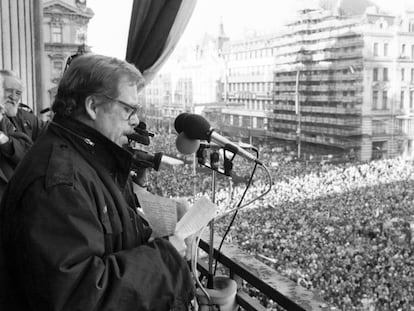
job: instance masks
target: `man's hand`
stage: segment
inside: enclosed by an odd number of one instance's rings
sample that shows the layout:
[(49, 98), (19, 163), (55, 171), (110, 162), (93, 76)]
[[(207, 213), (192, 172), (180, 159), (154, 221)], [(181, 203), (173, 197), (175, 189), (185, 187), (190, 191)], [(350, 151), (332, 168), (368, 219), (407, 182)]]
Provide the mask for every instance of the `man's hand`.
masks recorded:
[[(9, 138), (4, 132), (0, 131), (0, 145), (2, 145), (8, 142), (9, 140)], [(3, 116), (2, 113), (1, 116)]]
[(0, 104), (0, 122), (3, 118), (5, 113), (5, 108), (4, 104)]
[(168, 238), (170, 242), (176, 249), (180, 254), (183, 258), (186, 254), (187, 250), (187, 246), (183, 238), (175, 234)]

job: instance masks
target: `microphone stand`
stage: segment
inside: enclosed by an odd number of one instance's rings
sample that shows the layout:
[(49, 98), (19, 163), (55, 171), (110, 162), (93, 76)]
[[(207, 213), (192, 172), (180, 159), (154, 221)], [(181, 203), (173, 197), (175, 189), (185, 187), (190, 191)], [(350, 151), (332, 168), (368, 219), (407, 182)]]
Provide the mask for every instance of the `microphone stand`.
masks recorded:
[[(210, 221), (209, 228), (210, 229), (209, 236), (209, 255), (208, 260), (209, 258), (208, 267), (208, 271), (207, 288), (212, 289), (214, 288), (213, 280), (214, 280), (213, 264), (214, 254), (214, 218)], [(212, 203), (215, 204), (216, 181), (217, 176), (215, 175), (217, 174), (215, 170), (213, 168), (212, 173), (212, 177), (211, 188), (212, 192), (211, 199)]]
[[(213, 265), (214, 257), (214, 217), (209, 224), (209, 243), (208, 266), (207, 289), (200, 288), (201, 292), (196, 293), (199, 303), (199, 311), (213, 311), (217, 310), (226, 311), (234, 311), (238, 309), (238, 306), (236, 302), (237, 284), (235, 281), (226, 276), (214, 276), (214, 263)], [(212, 172), (211, 191), (212, 191), (211, 200), (215, 205), (216, 198), (217, 172), (220, 172), (218, 166), (218, 162), (213, 161), (213, 159), (219, 160), (218, 151), (213, 151), (210, 158), (212, 162), (207, 167), (211, 168)], [(231, 176), (231, 169), (227, 162), (226, 176)], [(203, 156), (200, 162), (205, 165)], [(202, 153), (198, 154), (201, 156)]]

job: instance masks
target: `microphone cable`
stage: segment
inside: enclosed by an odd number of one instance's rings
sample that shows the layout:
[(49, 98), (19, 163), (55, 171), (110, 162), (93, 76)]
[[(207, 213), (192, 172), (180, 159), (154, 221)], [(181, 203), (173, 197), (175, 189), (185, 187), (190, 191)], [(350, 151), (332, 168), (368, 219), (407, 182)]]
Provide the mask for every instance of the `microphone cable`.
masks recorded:
[[(258, 196), (243, 205), (241, 205), (246, 195), (248, 190), (251, 185), (253, 177), (257, 168), (258, 163), (256, 163), (253, 169), (245, 189), (236, 207), (224, 213), (215, 219), (216, 220), (221, 218), (235, 211), (226, 230), (220, 242), (214, 268), (213, 275), (217, 274), (216, 273), (218, 262), (221, 255), (220, 251), (224, 243), (225, 239), (229, 232), (238, 214), (239, 210), (249, 205), (255, 201), (263, 197), (270, 192), (272, 185), (272, 180), (271, 175), (269, 171), (266, 166), (262, 165), (261, 166), (267, 174), (269, 181), (269, 188)], [(215, 247), (211, 245), (210, 247)]]
[[(243, 194), (236, 207), (222, 214), (215, 217), (214, 219), (216, 220), (228, 215), (234, 211), (235, 212), (232, 218), (220, 243), (218, 250), (218, 257), (215, 262), (215, 268), (214, 266), (213, 277), (216, 273), (218, 261), (220, 257), (220, 252), (223, 245), (224, 241), (232, 226), (234, 222), (239, 210), (247, 206), (257, 200), (263, 197), (270, 192), (272, 185), (272, 180), (271, 175), (267, 167), (262, 164), (261, 166), (265, 171), (269, 180), (269, 188), (258, 196), (253, 199), (242, 205), (241, 204), (245, 197), (250, 186), (252, 182), (253, 177), (259, 163), (255, 163), (253, 170), (245, 189)], [(190, 255), (190, 262), (191, 270), (193, 273), (195, 281), (198, 286), (210, 303), (211, 303), (211, 298), (208, 292), (201, 282), (197, 274), (198, 258), (198, 250), (201, 238), (202, 238), (204, 231), (208, 228), (209, 224), (207, 224), (191, 237), (192, 240)], [(208, 247), (214, 247), (212, 244)]]

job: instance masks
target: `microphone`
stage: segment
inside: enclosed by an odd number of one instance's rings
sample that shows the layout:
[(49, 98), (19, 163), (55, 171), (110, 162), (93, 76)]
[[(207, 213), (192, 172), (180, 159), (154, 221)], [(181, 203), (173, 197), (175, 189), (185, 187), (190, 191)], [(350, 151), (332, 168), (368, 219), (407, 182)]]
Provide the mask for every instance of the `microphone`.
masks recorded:
[(194, 153), (198, 150), (200, 146), (200, 142), (199, 140), (189, 139), (184, 132), (182, 132), (177, 136), (176, 143), (176, 147), (179, 152), (186, 155)]
[(177, 133), (181, 133), (183, 131), (184, 127), (184, 122), (183, 122), (186, 117), (191, 114), (184, 112), (186, 113), (181, 113), (181, 114), (177, 116), (174, 122), (174, 126)]
[(237, 154), (250, 161), (252, 161), (263, 166), (262, 162), (253, 155), (223, 136), (215, 132), (206, 119), (199, 115), (193, 114), (189, 114), (182, 116), (184, 114), (180, 114), (175, 120), (179, 129), (190, 139), (206, 140), (209, 142), (213, 142), (221, 146), (225, 149), (235, 154)]

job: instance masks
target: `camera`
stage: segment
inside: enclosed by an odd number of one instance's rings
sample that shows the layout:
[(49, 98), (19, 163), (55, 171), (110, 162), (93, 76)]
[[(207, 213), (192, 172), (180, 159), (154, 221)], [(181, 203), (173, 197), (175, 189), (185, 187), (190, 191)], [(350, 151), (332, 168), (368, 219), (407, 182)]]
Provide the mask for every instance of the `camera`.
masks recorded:
[(134, 133), (127, 135), (128, 139), (128, 144), (126, 148), (133, 154), (132, 161), (132, 170), (136, 172), (142, 169), (151, 168), (158, 171), (160, 166), (162, 157), (162, 153), (160, 152), (154, 154), (141, 150), (135, 148), (135, 144), (137, 143), (145, 145), (150, 145), (150, 137), (154, 137), (153, 133), (147, 131), (146, 127), (146, 123), (142, 121), (134, 128)]
[(154, 137), (153, 133), (147, 131), (146, 127), (147, 127), (145, 122), (141, 121), (140, 122), (134, 129), (135, 132), (127, 135), (129, 141), (133, 141), (144, 145), (149, 145), (150, 143), (150, 137)]
[(161, 163), (162, 153), (160, 152), (153, 154), (140, 150), (136, 149), (132, 151), (133, 155), (132, 162), (132, 170), (136, 171), (140, 169), (141, 168), (151, 168), (155, 170), (156, 171), (158, 171)]

